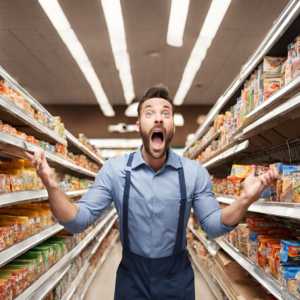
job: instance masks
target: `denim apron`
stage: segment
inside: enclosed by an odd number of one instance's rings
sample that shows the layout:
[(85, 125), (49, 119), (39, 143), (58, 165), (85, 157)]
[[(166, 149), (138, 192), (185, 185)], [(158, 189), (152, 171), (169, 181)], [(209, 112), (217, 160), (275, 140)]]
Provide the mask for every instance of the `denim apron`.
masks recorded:
[(182, 250), (182, 246), (183, 242), (186, 238), (184, 224), (184, 216), (186, 204), (186, 189), (183, 168), (178, 169), (179, 180), (181, 197), (181, 201), (178, 226), (176, 240), (172, 256), (157, 258), (149, 258), (138, 255), (129, 251), (128, 222), (129, 195), (131, 179), (131, 168), (134, 152), (129, 157), (127, 163), (123, 203), (123, 253), (122, 260), (118, 268), (117, 273), (115, 295), (114, 300), (195, 300), (194, 281), (194, 273), (189, 259), (187, 255), (186, 249)]

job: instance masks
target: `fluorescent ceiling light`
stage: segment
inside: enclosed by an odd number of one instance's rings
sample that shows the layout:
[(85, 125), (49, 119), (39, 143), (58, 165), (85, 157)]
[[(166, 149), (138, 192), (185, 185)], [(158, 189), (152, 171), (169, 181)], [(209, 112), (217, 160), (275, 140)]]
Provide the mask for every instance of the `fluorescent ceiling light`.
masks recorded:
[(184, 71), (180, 85), (174, 98), (174, 105), (181, 105), (183, 102), (191, 86), (196, 74), (200, 68), (201, 65), (206, 55), (207, 51), (211, 44), (215, 36), (224, 17), (231, 2), (231, 0), (212, 0), (212, 2), (197, 40), (190, 56), (187, 64)]
[(107, 25), (113, 54), (116, 66), (119, 72), (119, 75), (122, 85), (125, 99), (127, 104), (130, 104), (135, 97), (132, 77), (131, 73), (130, 58), (127, 49), (125, 30), (124, 25), (121, 7), (120, 0), (102, 0), (102, 5)]
[(175, 126), (184, 126), (184, 119), (182, 115), (178, 113), (175, 113), (174, 116), (174, 120)]
[(130, 117), (138, 117), (138, 113), (137, 110), (139, 103), (137, 102), (130, 104), (127, 108), (125, 112), (125, 116)]
[(127, 148), (134, 149), (139, 147), (142, 143), (142, 139), (90, 139), (91, 143), (98, 149), (111, 148), (122, 148), (126, 149)]
[(190, 0), (172, 0), (168, 29), (167, 38), (167, 43), (172, 46), (177, 47), (181, 47), (183, 44), (183, 36), (187, 17), (189, 5)]
[(83, 48), (64, 13), (57, 0), (38, 0), (41, 6), (55, 28), (72, 55), (92, 89), (103, 113), (106, 116), (114, 116), (115, 112), (109, 102), (100, 82), (92, 65), (84, 49)]

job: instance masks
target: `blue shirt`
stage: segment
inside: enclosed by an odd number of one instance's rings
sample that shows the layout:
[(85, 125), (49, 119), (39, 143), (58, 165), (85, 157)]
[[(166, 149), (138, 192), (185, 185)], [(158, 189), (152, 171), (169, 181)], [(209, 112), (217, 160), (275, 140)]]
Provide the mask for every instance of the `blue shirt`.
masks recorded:
[[(219, 209), (219, 204), (212, 191), (212, 183), (208, 172), (199, 162), (193, 161), (175, 154), (169, 146), (167, 163), (156, 173), (143, 159), (141, 151), (142, 145), (134, 155), (132, 166), (128, 217), (129, 251), (150, 258), (166, 257), (172, 255), (176, 239), (180, 204), (180, 192), (178, 172), (178, 168), (184, 167), (187, 197), (187, 201), (184, 221), (186, 227), (192, 206), (204, 232), (213, 237), (218, 237), (234, 229), (223, 224), (221, 220), (222, 210)], [(81, 232), (101, 216), (114, 201), (119, 218), (121, 242), (123, 241), (122, 214), (122, 206), (125, 181), (125, 169), (129, 155), (124, 155), (117, 158), (111, 159), (105, 163), (97, 175), (94, 184), (78, 203), (79, 207), (78, 213), (73, 220), (67, 223), (60, 223), (69, 231), (75, 233)], [(184, 240), (181, 249), (186, 247)]]

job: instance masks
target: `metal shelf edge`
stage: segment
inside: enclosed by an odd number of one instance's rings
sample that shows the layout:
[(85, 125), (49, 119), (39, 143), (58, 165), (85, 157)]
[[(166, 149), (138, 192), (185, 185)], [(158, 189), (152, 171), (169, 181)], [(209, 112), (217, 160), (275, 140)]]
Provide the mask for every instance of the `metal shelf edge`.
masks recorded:
[(196, 258), (196, 255), (194, 254), (192, 249), (188, 245), (187, 249), (193, 261), (197, 268), (200, 272), (206, 281), (211, 290), (215, 296), (218, 300), (223, 300), (223, 297), (220, 291), (217, 286), (214, 282), (210, 275), (208, 273), (205, 268), (202, 267), (199, 263)]
[(270, 275), (257, 265), (250, 261), (245, 255), (241, 253), (231, 245), (222, 237), (215, 239), (222, 249), (226, 252), (242, 266), (246, 270), (255, 278), (272, 294), (279, 299), (285, 300), (289, 299), (290, 300), (295, 300), (298, 298), (278, 282), (274, 277)]

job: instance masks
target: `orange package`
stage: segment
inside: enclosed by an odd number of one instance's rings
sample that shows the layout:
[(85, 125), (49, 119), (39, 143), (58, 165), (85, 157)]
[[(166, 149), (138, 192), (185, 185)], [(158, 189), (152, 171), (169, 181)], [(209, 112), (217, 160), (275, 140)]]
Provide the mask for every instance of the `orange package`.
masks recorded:
[[(257, 261), (258, 265), (265, 269), (267, 264), (267, 250), (265, 244), (265, 243), (269, 242), (276, 241), (272, 236), (268, 235), (259, 235), (258, 237), (257, 235), (258, 242)], [(264, 247), (262, 247), (262, 243), (264, 243)]]
[(268, 250), (267, 251), (268, 264), (272, 271), (272, 275), (277, 279), (278, 279), (278, 272), (279, 258), (280, 246), (280, 242), (275, 242), (277, 243), (267, 243)]
[(240, 178), (236, 176), (232, 175), (227, 177), (227, 183), (228, 195), (235, 196), (240, 196), (244, 189), (244, 185), (243, 183), (245, 179), (246, 178)]
[(17, 175), (11, 175), (10, 178), (11, 190), (12, 192), (16, 192), (23, 191), (23, 182), (21, 176)]

